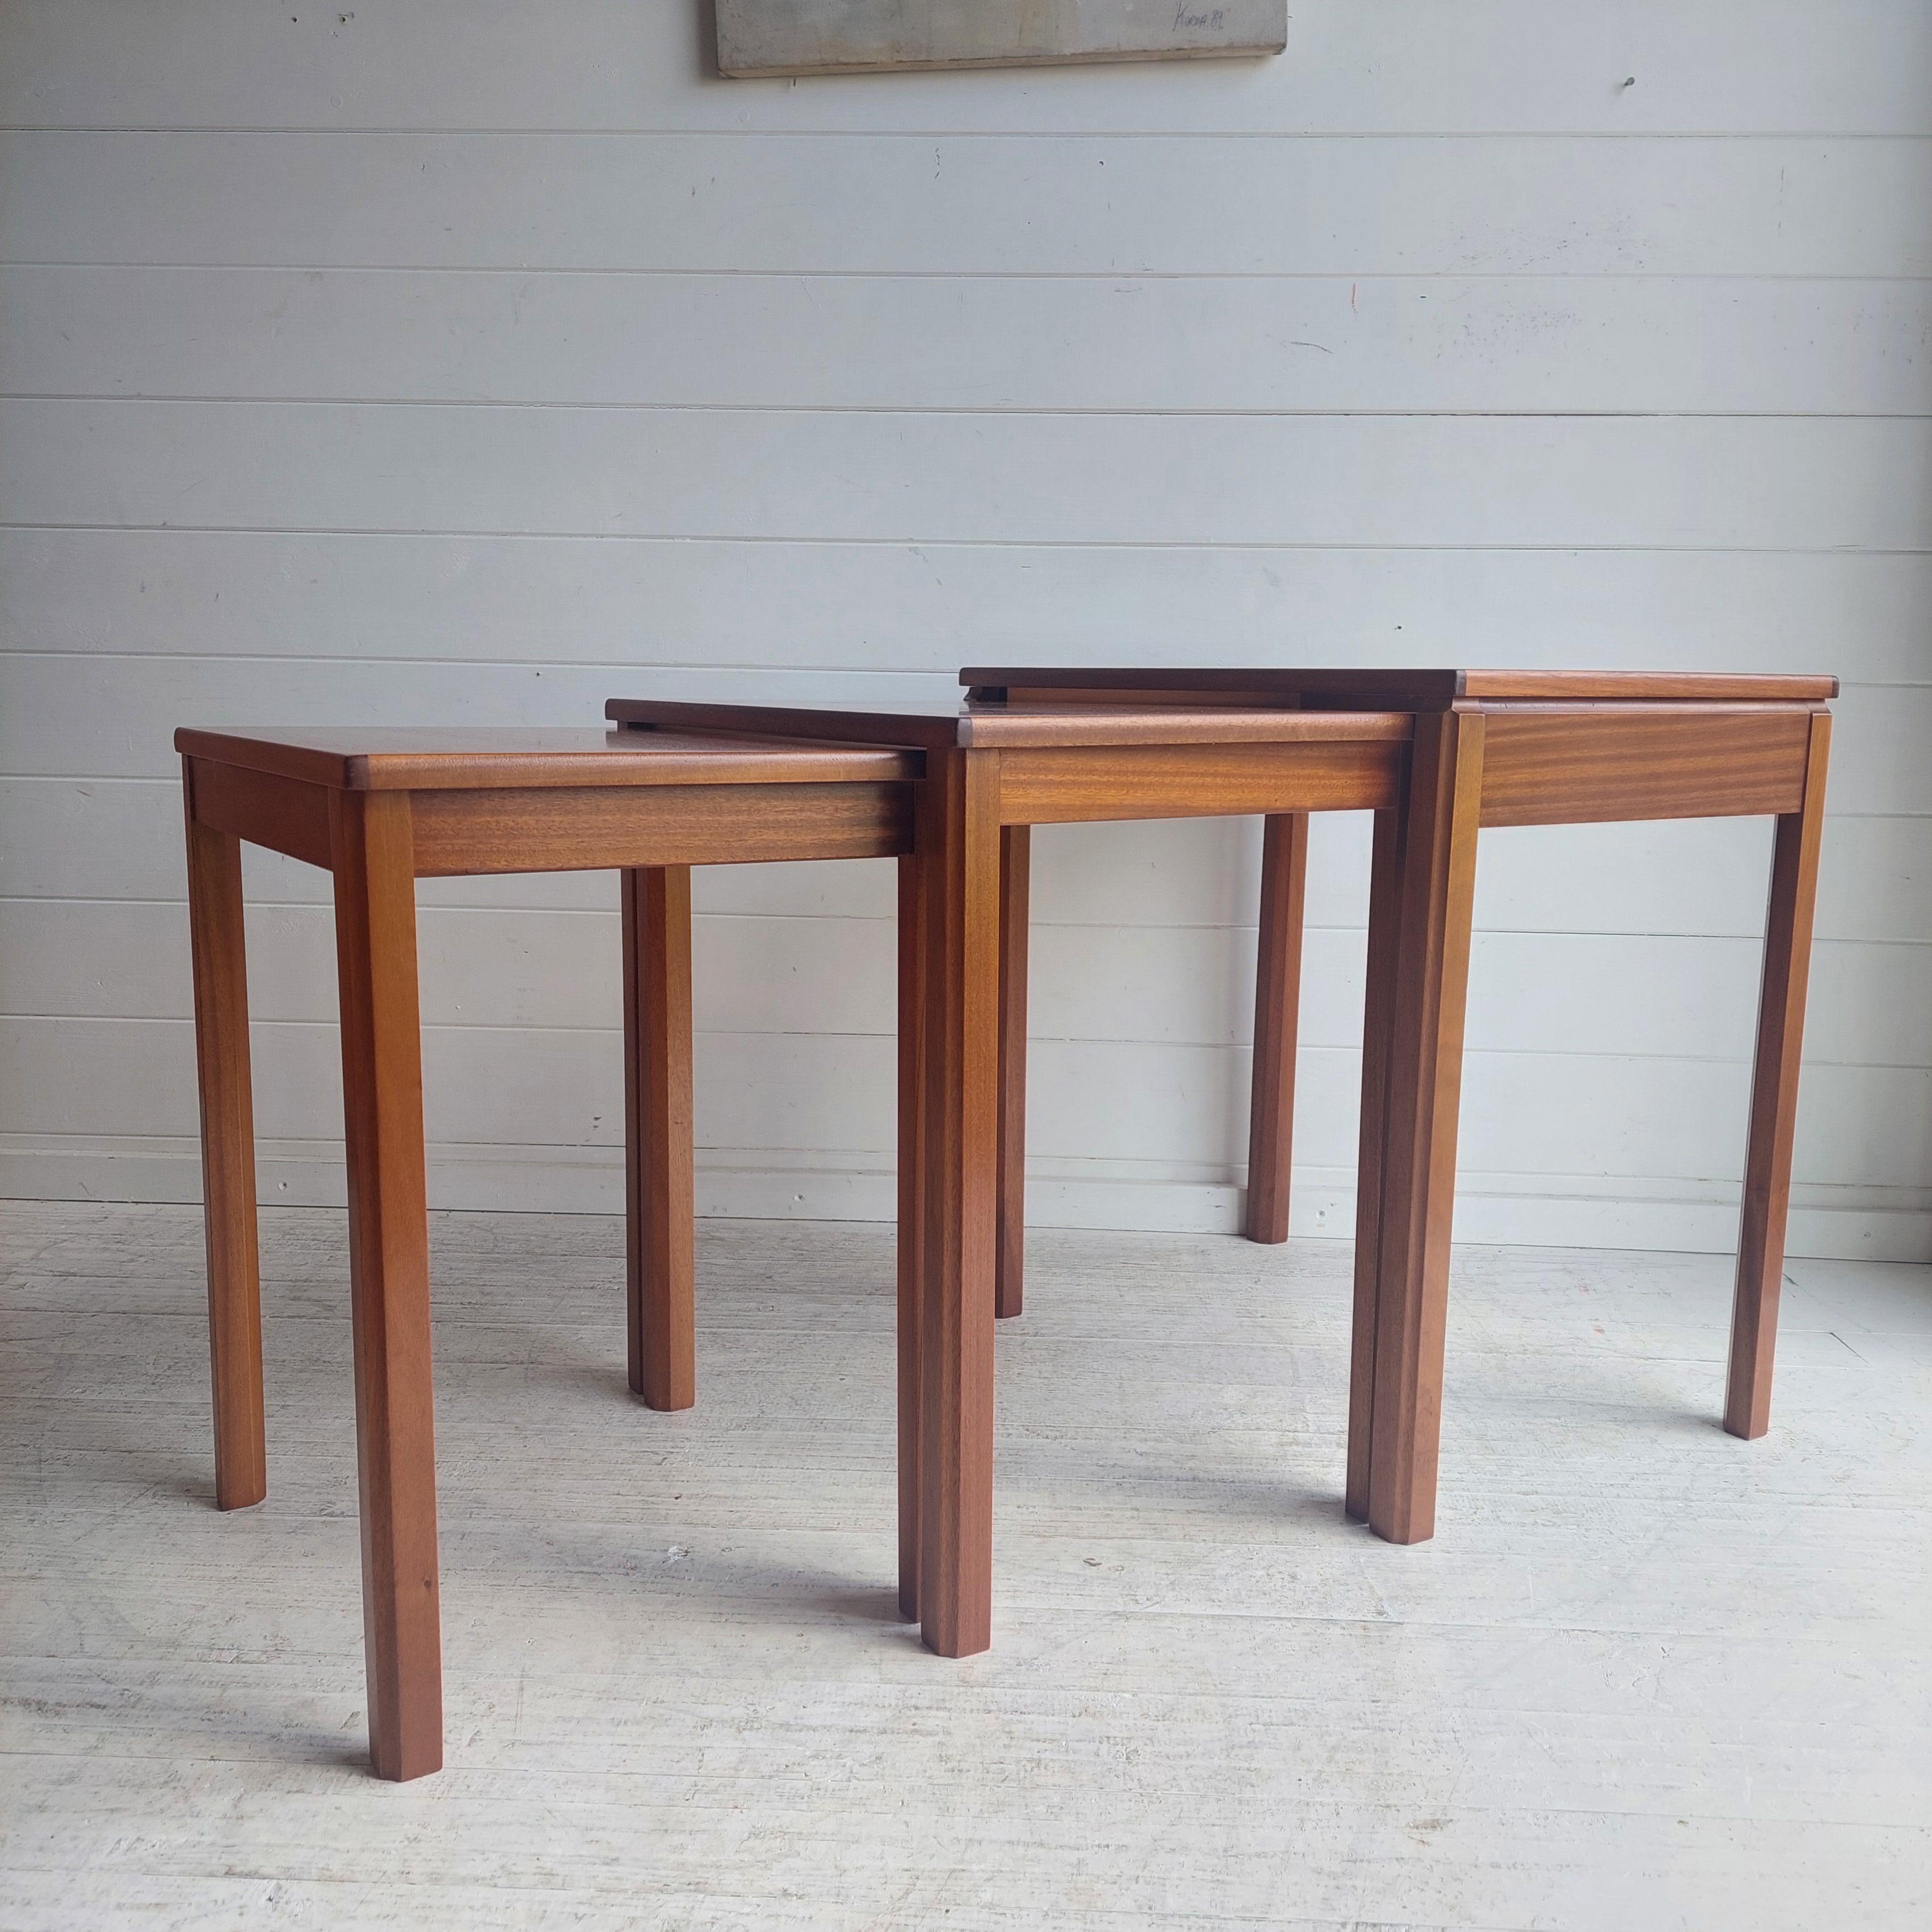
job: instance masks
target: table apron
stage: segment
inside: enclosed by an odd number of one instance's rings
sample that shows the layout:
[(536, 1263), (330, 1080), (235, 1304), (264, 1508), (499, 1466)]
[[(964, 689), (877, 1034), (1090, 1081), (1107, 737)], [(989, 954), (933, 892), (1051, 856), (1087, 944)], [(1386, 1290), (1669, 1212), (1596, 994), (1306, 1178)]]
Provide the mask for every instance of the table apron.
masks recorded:
[(999, 811), (1002, 824), (1022, 824), (1382, 808), (1397, 804), (1408, 748), (1406, 740), (1238, 743), (1004, 748), (999, 752)]
[[(427, 876), (898, 856), (912, 850), (910, 786), (904, 782), (884, 782), (414, 790), (410, 794), (416, 874)], [(195, 758), (189, 760), (190, 800), (196, 822), (327, 870), (332, 867), (328, 787)]]
[(412, 795), (416, 873), (429, 876), (896, 856), (913, 849), (910, 788), (904, 782), (865, 782), (414, 792)]
[(1803, 807), (1813, 712), (1810, 707), (1708, 714), (1676, 711), (1648, 716), (1486, 712), (1484, 736), (1480, 824), (1484, 826), (1793, 813)]
[(327, 788), (197, 758), (188, 761), (190, 805), (196, 822), (326, 870), (332, 866)]

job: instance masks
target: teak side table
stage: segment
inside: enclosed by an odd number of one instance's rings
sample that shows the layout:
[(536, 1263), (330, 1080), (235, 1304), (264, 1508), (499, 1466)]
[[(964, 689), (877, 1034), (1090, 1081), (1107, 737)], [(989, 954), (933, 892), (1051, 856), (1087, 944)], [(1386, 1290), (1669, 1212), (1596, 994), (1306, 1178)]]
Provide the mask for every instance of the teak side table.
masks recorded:
[(695, 864), (900, 855), (905, 877), (919, 755), (883, 747), (592, 730), (181, 731), (202, 1143), (218, 1507), (258, 1503), (266, 1490), (254, 1138), (239, 844), (248, 841), (334, 874), (344, 1070), (365, 1645), (372, 1762), (382, 1777), (412, 1779), (442, 1764), (442, 1703), (424, 1138), (414, 881), (425, 876), (615, 868), (624, 877), (628, 1301), (632, 1386), (658, 1408), (688, 1403), (692, 1350), (688, 867)]
[[(1368, 809), (1377, 814), (1376, 923), (1390, 924), (1396, 811), (1403, 795), (1414, 720), (1403, 711), (1311, 712), (1152, 706), (859, 711), (613, 700), (607, 715), (640, 730), (710, 729), (915, 746), (926, 754), (913, 870), (917, 918), (902, 911), (902, 943), (916, 952), (902, 983), (924, 988), (915, 1086), (921, 1147), (902, 1156), (902, 1178), (916, 1172), (916, 1194), (902, 1196), (900, 1324), (901, 1511), (902, 1561), (901, 1600), (932, 1649), (956, 1657), (986, 1649), (990, 1640), (995, 1254), (1015, 1255), (1023, 1216), (1019, 1143), (1027, 830), (1037, 824)], [(1016, 1075), (1001, 1094), (1002, 1052)]]
[[(1304, 708), (1397, 705), (1415, 715), (1413, 763), (1391, 849), (1378, 828), (1375, 871), (1399, 875), (1394, 926), (1371, 914), (1360, 1196), (1376, 1212), (1359, 1210), (1348, 1490), (1348, 1512), (1397, 1543), (1421, 1541), (1433, 1532), (1462, 1041), (1478, 832), (1486, 826), (1769, 814), (1776, 818), (1724, 1423), (1732, 1434), (1754, 1439), (1767, 1430), (1813, 916), (1835, 677), (1462, 670), (1138, 669), (969, 667), (960, 674), (975, 704), (1106, 707), (1124, 703)], [(1262, 938), (1291, 961), (1299, 950), (1298, 844), (1293, 836), (1270, 839), (1264, 852)], [(1284, 1010), (1257, 1015), (1256, 1159), (1276, 1162), (1259, 1184), (1286, 1198), (1287, 1142), (1269, 1139), (1262, 1117), (1262, 1042), (1293, 1037), (1292, 976), (1281, 974)]]

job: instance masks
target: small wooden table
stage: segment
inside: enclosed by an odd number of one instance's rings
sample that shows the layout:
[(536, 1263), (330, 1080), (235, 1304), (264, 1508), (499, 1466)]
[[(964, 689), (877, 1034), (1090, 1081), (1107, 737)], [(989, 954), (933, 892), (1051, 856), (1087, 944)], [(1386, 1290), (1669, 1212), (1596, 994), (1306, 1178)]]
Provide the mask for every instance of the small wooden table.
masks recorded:
[[(1378, 851), (1389, 842), (1406, 784), (1414, 720), (1406, 711), (1324, 712), (1154, 705), (856, 711), (614, 700), (607, 715), (641, 730), (710, 729), (916, 746), (926, 758), (910, 884), (920, 903), (902, 908), (902, 1028), (908, 1030), (910, 998), (922, 996), (918, 1064), (905, 1076), (923, 1100), (913, 1111), (921, 1145), (902, 1154), (900, 1353), (902, 1604), (933, 1650), (956, 1657), (986, 1649), (990, 1640), (994, 1331), (997, 1281), (1004, 1271), (1006, 1312), (1017, 1309), (1021, 1225), (1027, 832), (1036, 824), (1259, 814), (1285, 824), (1315, 811), (1367, 809), (1377, 814)], [(1397, 881), (1383, 866), (1375, 890), (1386, 896)]]
[(266, 1494), (254, 1160), (239, 844), (244, 840), (330, 870), (334, 883), (346, 1125), (365, 1642), (372, 1761), (379, 1775), (407, 1780), (442, 1764), (442, 1705), (424, 1140), (416, 942), (415, 880), (426, 876), (614, 868), (623, 874), (631, 1384), (654, 1407), (682, 1407), (692, 1400), (689, 868), (692, 865), (901, 855), (910, 852), (916, 752), (724, 735), (585, 730), (181, 731), (204, 1172), (218, 1507), (254, 1504)]
[[(1835, 678), (1827, 676), (1454, 670), (1139, 669), (969, 667), (960, 674), (976, 705), (1108, 708), (1124, 703), (1322, 708), (1396, 705), (1414, 714), (1413, 770), (1402, 812), (1378, 826), (1371, 905), (1347, 1508), (1392, 1541), (1418, 1542), (1433, 1532), (1463, 1028), (1478, 831), (1486, 826), (1767, 814), (1776, 817), (1724, 1421), (1732, 1434), (1754, 1439), (1767, 1430), (1816, 883)], [(1293, 975), (1267, 974), (1268, 947), (1299, 956), (1300, 843), (1294, 834), (1271, 839), (1264, 854), (1262, 1000), (1282, 1007), (1256, 1016), (1257, 1044), (1293, 1036)], [(1255, 1159), (1275, 1163), (1258, 1183), (1286, 1200), (1287, 1143), (1263, 1132), (1258, 1071)]]

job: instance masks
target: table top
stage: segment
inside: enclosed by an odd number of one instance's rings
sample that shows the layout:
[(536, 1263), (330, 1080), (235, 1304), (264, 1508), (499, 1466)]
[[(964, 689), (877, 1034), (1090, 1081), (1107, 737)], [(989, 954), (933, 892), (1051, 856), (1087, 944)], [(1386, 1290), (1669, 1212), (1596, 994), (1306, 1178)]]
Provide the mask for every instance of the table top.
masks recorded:
[(606, 716), (633, 728), (632, 737), (694, 730), (811, 735), (867, 743), (944, 748), (1093, 747), (1244, 742), (1360, 742), (1408, 740), (1413, 734), (1412, 718), (1406, 710), (1300, 712), (1216, 704), (1196, 708), (1156, 704), (968, 706), (940, 704), (857, 710), (617, 698), (607, 703)]
[(1144, 668), (1006, 666), (967, 668), (960, 673), (960, 682), (977, 691), (1015, 690), (1026, 692), (1030, 704), (1054, 691), (1124, 698), (1164, 692), (1201, 701), (1310, 703), (1322, 706), (1390, 706), (1412, 711), (1443, 711), (1459, 700), (1623, 703), (1819, 704), (1838, 694), (1835, 676), (1705, 673), (1436, 668)]
[(920, 777), (924, 762), (915, 751), (880, 744), (826, 742), (824, 728), (809, 737), (791, 732), (761, 736), (741, 731), (468, 728), (178, 730), (175, 746), (184, 755), (338, 789), (358, 790), (495, 789), (898, 781)]

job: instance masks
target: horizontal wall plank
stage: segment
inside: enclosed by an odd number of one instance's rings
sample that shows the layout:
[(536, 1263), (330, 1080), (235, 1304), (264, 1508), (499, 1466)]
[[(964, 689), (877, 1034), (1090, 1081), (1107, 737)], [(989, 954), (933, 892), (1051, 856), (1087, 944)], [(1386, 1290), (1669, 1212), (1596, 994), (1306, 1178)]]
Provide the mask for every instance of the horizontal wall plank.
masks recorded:
[[(1770, 848), (1768, 826), (1762, 821), (1708, 820), (1509, 830), (1484, 835), (1477, 874), (1478, 929), (1755, 937), (1762, 931)], [(1035, 834), (1033, 900), (1041, 919), (1058, 923), (1240, 926), (1252, 917), (1258, 893), (1258, 820), (1247, 819), (1046, 827)], [(0, 778), (0, 899), (181, 899), (185, 890), (177, 788), (163, 781), (116, 782)], [(1932, 944), (1932, 842), (1922, 818), (1827, 817), (1816, 930), (1822, 938)], [(892, 919), (896, 902), (890, 861), (703, 868), (694, 877), (694, 901), (701, 911)], [(1366, 920), (1369, 836), (1365, 814), (1319, 818), (1311, 830), (1309, 917), (1312, 925), (1360, 928)], [(616, 904), (615, 874), (590, 873), (423, 881), (418, 902), (428, 906), (600, 911)], [(328, 904), (327, 876), (276, 855), (244, 848), (244, 886), (250, 903)]]
[[(1750, 938), (1481, 933), (1473, 946), (1467, 1040), (1471, 1049), (1743, 1060), (1752, 1052), (1761, 948)], [(1256, 940), (1252, 927), (1066, 925), (1052, 921), (1049, 897), (1034, 922), (1029, 1025), (1036, 1038), (1246, 1046), (1251, 1037)], [(890, 920), (700, 914), (694, 925), (694, 1022), (700, 1033), (881, 1034), (895, 1025), (895, 944)], [(617, 914), (429, 908), (418, 920), (423, 1016), (428, 1024), (617, 1030), (622, 1023)], [(191, 1018), (186, 908), (178, 903), (41, 902), (12, 904), (0, 923), (0, 998), (12, 1015)], [(1815, 946), (1806, 1042), (1808, 1060), (1932, 1067), (1932, 947), (1826, 941)], [(332, 917), (319, 907), (256, 907), (248, 916), (250, 1012), (259, 1021), (332, 1022), (336, 1012)], [(1361, 1036), (1364, 932), (1322, 926), (1306, 935), (1300, 1036), (1306, 1047), (1355, 1047)]]
[(975, 137), (944, 132), (745, 138), (742, 133), (640, 135), (28, 132), (0, 134), (0, 258), (13, 261), (367, 267), (958, 273), (1768, 274), (1892, 276), (1932, 272), (1932, 232), (1916, 214), (1932, 192), (1932, 142), (1810, 138), (1628, 140), (1494, 136), (1471, 138)]
[[(1742, 1061), (1679, 1061), (1661, 1081), (1657, 1060), (1602, 1055), (1474, 1053), (1466, 1069), (1460, 1160), (1472, 1171), (1734, 1178), (1741, 1173), (1749, 1069)], [(1029, 1146), (1040, 1157), (1237, 1166), (1244, 1160), (1248, 1057), (1237, 1049), (1146, 1042), (1040, 1041), (1030, 1081)], [(193, 1134), (196, 1119), (190, 1024), (183, 1021), (58, 1018), (0, 1019), (0, 1126), (13, 1134)], [(892, 1145), (893, 1045), (886, 1036), (722, 1035), (699, 1041), (696, 1135), (704, 1148), (888, 1151)], [(517, 1142), (566, 1148), (618, 1144), (622, 1132), (621, 1058), (606, 1033), (431, 1028), (424, 1045), (428, 1135), (440, 1142)], [(1823, 1065), (1808, 1068), (1801, 1102), (1795, 1173), (1800, 1180), (1881, 1188), (1919, 1188), (1932, 1160), (1932, 1071)], [(340, 1064), (333, 1028), (270, 1022), (254, 1030), (257, 1131), (274, 1139), (340, 1136)], [(1352, 1168), (1358, 1056), (1344, 1048), (1312, 1048), (1302, 1056), (1297, 1111), (1298, 1156), (1315, 1166)], [(1093, 1107), (1091, 1095), (1132, 1091), (1142, 1097), (1134, 1108)]]
[(237, 8), (221, 0), (134, 8), (114, 0), (14, 0), (0, 50), (0, 121), (11, 124), (452, 128), (949, 128), (1052, 130), (1492, 130), (1932, 133), (1924, 76), (1932, 60), (1932, 23), (1914, 0), (1754, 0), (1745, 31), (1735, 0), (1625, 0), (1614, 8), (1556, 7), (1529, 0), (1300, 0), (1292, 10), (1286, 56), (1274, 61), (1057, 71), (1051, 78), (993, 74), (898, 76), (887, 88), (861, 78), (706, 85), (710, 62), (699, 19), (678, 0), (549, 0), (541, 9), (468, 0), (375, 0), (352, 10)]
[(788, 664), (801, 669), (917, 668), (950, 680), (964, 662), (1114, 662), (1448, 663), (1836, 673), (1869, 682), (1925, 682), (1932, 555), (1804, 553), (1322, 549), (596, 541), (591, 538), (91, 530), (0, 530), (0, 646), (15, 650), (585, 664)]
[(1910, 281), (1733, 280), (1688, 277), (1237, 279), (494, 274), (42, 266), (0, 271), (0, 391), (10, 394), (867, 408), (1928, 414), (1932, 408), (1932, 284)]
[(22, 400), (0, 404), (0, 522), (832, 539), (1011, 542), (1923, 550), (1932, 520), (1932, 443), (1918, 422), (1889, 419), (988, 415)]
[[(0, 658), (0, 772), (11, 776), (170, 776), (179, 771), (171, 734), (182, 724), (218, 728), (276, 724), (580, 724), (597, 720), (614, 685), (610, 668), (380, 662), (359, 665), (351, 678), (338, 664), (299, 661), (17, 655)], [(1932, 813), (1932, 763), (1923, 754), (1932, 733), (1932, 683), (1903, 687), (1852, 686), (1838, 699), (1829, 803), (1837, 812)], [(803, 704), (942, 700), (958, 694), (956, 677), (659, 669), (623, 680), (646, 694)]]

